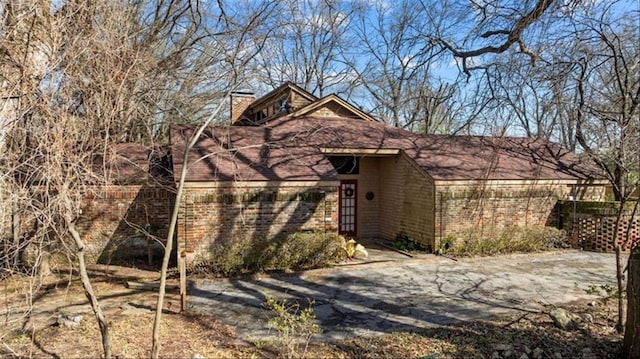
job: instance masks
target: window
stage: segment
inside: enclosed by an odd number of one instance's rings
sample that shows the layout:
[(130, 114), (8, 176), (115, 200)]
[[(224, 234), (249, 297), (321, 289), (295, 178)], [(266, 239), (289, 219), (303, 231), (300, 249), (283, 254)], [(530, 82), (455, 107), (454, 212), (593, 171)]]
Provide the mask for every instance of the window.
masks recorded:
[(339, 174), (359, 174), (359, 158), (354, 156), (329, 156), (328, 158), (331, 163), (338, 173)]

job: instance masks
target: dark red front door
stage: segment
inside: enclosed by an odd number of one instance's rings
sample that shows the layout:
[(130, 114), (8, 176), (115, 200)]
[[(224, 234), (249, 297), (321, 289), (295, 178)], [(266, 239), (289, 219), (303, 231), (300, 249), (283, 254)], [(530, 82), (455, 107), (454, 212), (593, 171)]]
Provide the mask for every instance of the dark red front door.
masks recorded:
[(343, 180), (340, 182), (339, 203), (339, 234), (351, 237), (356, 237), (356, 223), (357, 193), (357, 180)]

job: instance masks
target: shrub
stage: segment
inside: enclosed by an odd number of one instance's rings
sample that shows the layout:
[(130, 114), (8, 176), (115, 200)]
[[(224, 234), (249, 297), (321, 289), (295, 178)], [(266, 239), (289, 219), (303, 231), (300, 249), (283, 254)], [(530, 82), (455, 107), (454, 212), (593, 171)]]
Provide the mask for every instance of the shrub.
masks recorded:
[(521, 252), (533, 252), (564, 248), (568, 248), (569, 244), (566, 232), (551, 227), (533, 226), (528, 227), (511, 227), (499, 228), (489, 231), (468, 230), (460, 232), (455, 235), (446, 238), (447, 246), (441, 246), (439, 252), (449, 254), (462, 256), (485, 255), (491, 255)]
[(273, 270), (298, 270), (324, 267), (343, 260), (345, 255), (342, 245), (345, 240), (342, 236), (332, 233), (327, 233), (316, 231), (294, 233), (277, 237), (267, 238), (263, 237), (253, 238), (242, 237), (220, 243), (214, 243), (211, 248), (211, 260), (199, 264), (189, 269), (193, 273), (216, 274), (226, 276), (231, 276)]
[(313, 335), (321, 332), (320, 327), (314, 322), (316, 317), (313, 311), (313, 302), (309, 302), (309, 305), (305, 308), (301, 308), (299, 302), (289, 303), (285, 300), (279, 301), (268, 297), (263, 306), (275, 314), (268, 322), (269, 326), (277, 331), (277, 349), (284, 358), (302, 358), (306, 357), (309, 343)]

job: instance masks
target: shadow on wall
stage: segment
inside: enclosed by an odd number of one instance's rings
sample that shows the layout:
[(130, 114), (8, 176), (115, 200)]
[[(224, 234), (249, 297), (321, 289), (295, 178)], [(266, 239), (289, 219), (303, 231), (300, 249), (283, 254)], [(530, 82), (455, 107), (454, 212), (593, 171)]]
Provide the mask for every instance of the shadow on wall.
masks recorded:
[(486, 234), (494, 235), (496, 230), (512, 227), (542, 226), (550, 223), (550, 215), (557, 200), (557, 189), (553, 186), (540, 185), (534, 184), (529, 185), (492, 183), (478, 182), (477, 184), (462, 186), (454, 186), (442, 188), (437, 194), (436, 217), (436, 234), (442, 239), (461, 231), (472, 231), (481, 237)]
[(159, 266), (163, 255), (163, 243), (166, 238), (171, 212), (175, 198), (175, 190), (171, 186), (155, 185), (113, 186), (85, 199), (82, 218), (78, 223), (81, 235), (87, 244), (87, 250), (88, 256), (93, 263), (126, 265), (140, 265)]
[[(189, 228), (184, 232), (187, 239), (187, 249), (194, 251), (196, 262), (209, 259), (232, 258), (246, 262), (249, 267), (253, 263), (277, 263), (277, 256), (284, 254), (288, 251), (304, 251), (309, 248), (291, 248), (282, 239), (288, 235), (299, 232), (316, 230), (337, 233), (337, 224), (333, 217), (337, 203), (337, 187), (297, 187), (280, 185), (266, 188), (219, 189), (216, 195), (198, 194), (193, 193), (193, 206), (187, 209), (186, 217), (194, 216), (194, 224), (200, 228), (191, 228), (195, 235), (189, 235)], [(314, 247), (318, 243), (309, 243), (309, 247)]]

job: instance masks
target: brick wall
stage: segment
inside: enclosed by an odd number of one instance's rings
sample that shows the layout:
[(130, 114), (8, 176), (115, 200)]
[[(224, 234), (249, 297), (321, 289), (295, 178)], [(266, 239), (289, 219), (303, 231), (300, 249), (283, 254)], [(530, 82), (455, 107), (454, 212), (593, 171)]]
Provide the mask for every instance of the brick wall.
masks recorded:
[[(163, 248), (159, 243), (148, 241), (143, 232), (134, 228), (137, 226), (162, 240), (166, 239), (170, 213), (172, 209), (175, 196), (172, 190), (168, 188), (133, 185), (129, 186), (106, 186), (97, 188), (83, 201), (81, 214), (75, 225), (86, 244), (85, 254), (87, 263), (129, 263), (136, 257), (141, 257), (146, 261), (150, 249), (156, 260), (162, 256)], [(0, 229), (5, 240), (10, 240), (11, 234), (10, 208), (4, 201), (0, 213), (3, 219)], [(27, 235), (33, 227), (32, 218), (20, 217), (22, 235)]]
[(381, 158), (379, 166), (380, 172), (379, 187), (380, 185), (380, 199), (379, 218), (380, 238), (387, 240), (394, 240), (400, 231), (400, 222), (402, 218), (402, 205), (404, 198), (403, 174), (401, 170), (401, 166), (403, 160), (401, 155), (391, 157)]
[[(616, 229), (617, 213), (619, 206), (618, 202), (571, 201), (560, 201), (556, 207), (557, 213), (561, 213), (560, 227), (566, 230), (570, 235), (574, 245), (585, 250), (601, 252), (615, 252), (614, 239)], [(633, 202), (628, 202), (622, 213), (620, 222), (617, 229), (618, 233), (618, 241), (623, 251), (628, 251), (640, 242), (640, 219), (637, 213), (633, 218)], [(626, 243), (626, 236), (629, 231), (629, 243)]]
[(173, 191), (167, 188), (134, 185), (130, 186), (108, 186), (87, 197), (83, 204), (81, 217), (77, 222), (77, 227), (87, 246), (86, 250), (88, 262), (111, 263), (123, 261), (128, 262), (135, 257), (142, 257), (146, 259), (149, 249), (157, 264), (163, 252), (162, 246), (145, 235), (145, 231), (161, 240), (166, 239), (170, 216), (175, 198)]
[(434, 247), (434, 218), (432, 209), (434, 204), (434, 191), (433, 182), (401, 154), (393, 157), (380, 158), (380, 204), (379, 215), (380, 237), (387, 240), (393, 240), (399, 235), (403, 235), (419, 242), (424, 245)]
[(217, 241), (230, 241), (240, 237), (268, 237), (287, 234), (298, 231), (316, 229), (337, 232), (337, 199), (338, 182), (288, 182), (275, 184), (261, 182), (211, 183), (207, 186), (185, 188), (184, 195), (179, 213), (177, 233), (179, 246), (178, 253), (187, 255), (187, 262), (205, 260), (209, 259), (211, 245)]
[(511, 226), (554, 225), (557, 220), (557, 212), (554, 208), (559, 199), (567, 198), (572, 194), (584, 198), (602, 198), (604, 194), (604, 186), (571, 186), (571, 182), (561, 181), (436, 181), (435, 234), (438, 239), (454, 236), (461, 231), (473, 229), (481, 233), (482, 231)]

